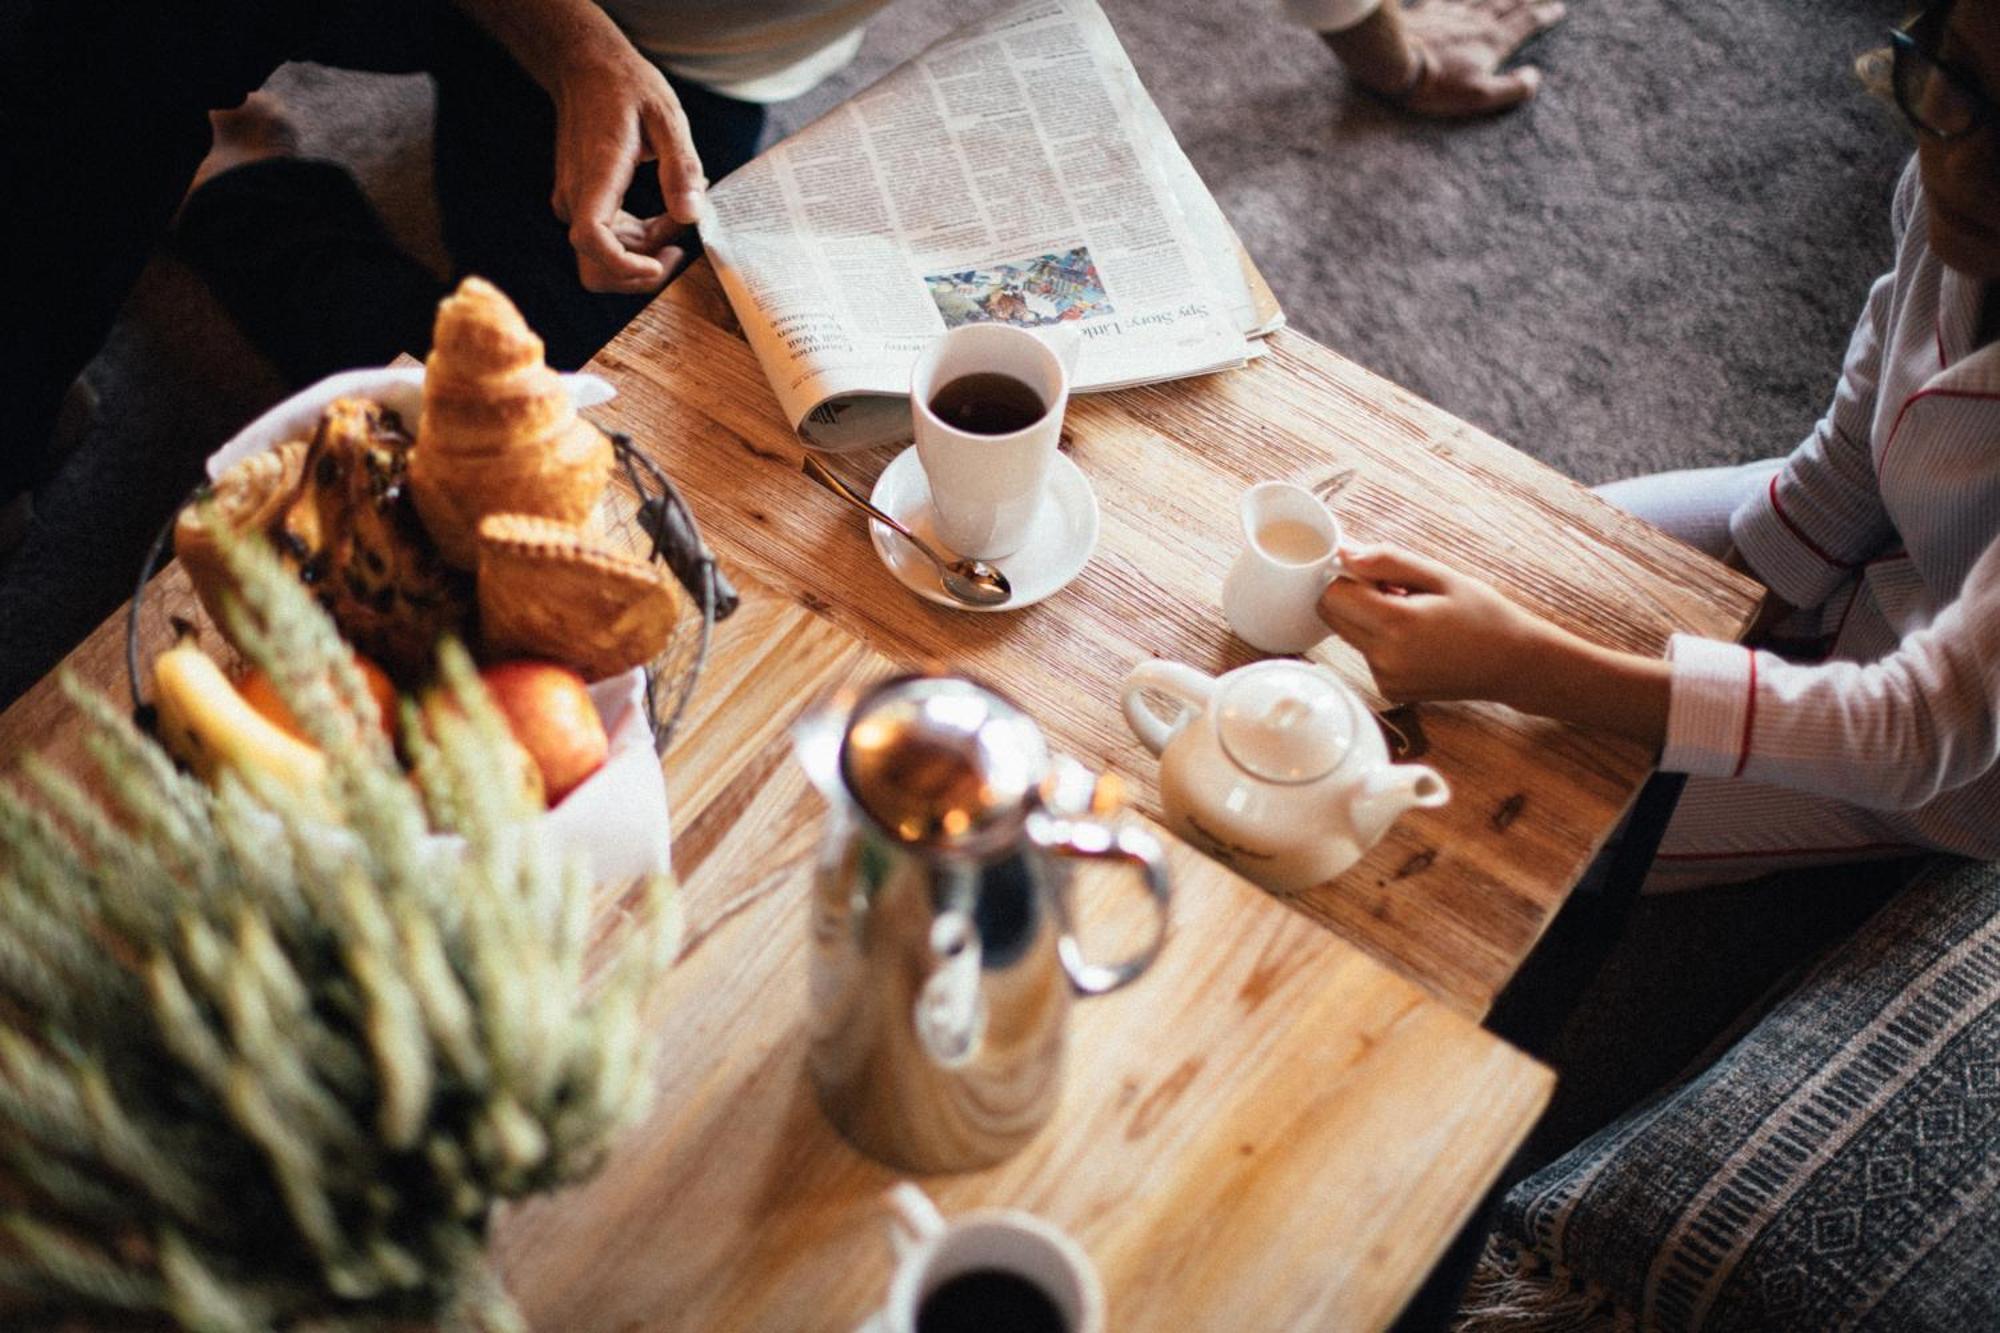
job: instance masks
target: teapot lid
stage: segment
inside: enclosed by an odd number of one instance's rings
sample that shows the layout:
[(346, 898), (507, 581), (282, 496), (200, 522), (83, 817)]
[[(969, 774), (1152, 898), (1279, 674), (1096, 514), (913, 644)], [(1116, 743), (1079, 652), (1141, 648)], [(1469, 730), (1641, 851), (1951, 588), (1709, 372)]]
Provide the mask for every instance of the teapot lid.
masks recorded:
[(1242, 668), (1225, 679), (1212, 707), (1218, 736), (1229, 759), (1256, 777), (1278, 783), (1305, 783), (1323, 778), (1341, 765), (1352, 747), (1357, 723), (1355, 705), (1349, 690), (1323, 670), (1301, 662), (1273, 660)]
[(860, 699), (850, 715), (841, 749), (841, 775), (855, 802), (886, 830), (904, 842), (957, 851), (978, 851), (1016, 835), (1051, 764), (1046, 742), (1033, 721), (1003, 697), (968, 680), (947, 676), (905, 676), (885, 682)]

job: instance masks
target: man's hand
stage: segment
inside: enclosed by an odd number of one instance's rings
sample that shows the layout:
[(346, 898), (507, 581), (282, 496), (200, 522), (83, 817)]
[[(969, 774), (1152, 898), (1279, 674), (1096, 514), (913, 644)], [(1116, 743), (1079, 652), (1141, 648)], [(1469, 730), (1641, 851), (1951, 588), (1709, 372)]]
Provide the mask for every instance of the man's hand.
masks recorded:
[(1413, 113), (1436, 118), (1466, 118), (1505, 111), (1535, 96), (1541, 72), (1530, 65), (1503, 72), (1498, 69), (1524, 42), (1558, 22), (1566, 13), (1562, 0), (1423, 0), (1406, 10), (1400, 0), (1383, 0), (1374, 14), (1350, 30), (1324, 34), (1325, 40), (1362, 85)]
[[(661, 72), (627, 44), (597, 60), (573, 63), (559, 71), (550, 90), (556, 109), (555, 171), (551, 207), (568, 227), (582, 285), (591, 291), (636, 294), (658, 290), (686, 264), (680, 239), (697, 217), (706, 182), (681, 106)], [(640, 165), (655, 161), (666, 212), (658, 217), (638, 218), (622, 209), (624, 195)]]
[(1509, 699), (1537, 640), (1548, 627), (1486, 583), (1395, 546), (1344, 547), (1340, 558), (1349, 577), (1334, 580), (1318, 603), (1321, 618), (1364, 655), (1383, 696), (1394, 702), (1455, 699)]
[(1498, 66), (1525, 42), (1561, 19), (1565, 11), (1560, 0), (1431, 0), (1403, 13), (1407, 37), (1424, 53), (1428, 67), (1402, 104), (1413, 113), (1443, 118), (1476, 116), (1506, 110), (1534, 96), (1540, 81), (1540, 70), (1530, 65), (1500, 73)]
[[(678, 241), (696, 220), (706, 183), (683, 110), (663, 74), (636, 49), (594, 0), (455, 0), (474, 20), (489, 31), (551, 97), (556, 115), (551, 209), (568, 227), (582, 285), (591, 291), (639, 294), (659, 289), (687, 263)], [(656, 161), (665, 214), (639, 219), (621, 207), (638, 167)]]

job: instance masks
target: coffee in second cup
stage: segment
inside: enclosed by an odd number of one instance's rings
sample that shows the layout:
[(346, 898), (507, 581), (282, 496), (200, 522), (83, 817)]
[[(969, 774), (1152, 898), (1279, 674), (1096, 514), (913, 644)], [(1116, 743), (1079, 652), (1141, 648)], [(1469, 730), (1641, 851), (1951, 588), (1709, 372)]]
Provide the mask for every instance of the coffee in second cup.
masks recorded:
[(1033, 387), (1012, 375), (995, 372), (974, 372), (960, 376), (939, 387), (929, 403), (931, 413), (941, 422), (958, 431), (980, 435), (1009, 435), (1034, 425), (1047, 412), (1047, 405)]
[(970, 324), (948, 331), (916, 361), (912, 376), (912, 407), (916, 446), (930, 489), (933, 523), (939, 539), (957, 554), (988, 560), (1011, 555), (1025, 539), (1046, 495), (1048, 476), (1056, 455), (1069, 388), (1069, 366), (1044, 337), (1004, 324)]

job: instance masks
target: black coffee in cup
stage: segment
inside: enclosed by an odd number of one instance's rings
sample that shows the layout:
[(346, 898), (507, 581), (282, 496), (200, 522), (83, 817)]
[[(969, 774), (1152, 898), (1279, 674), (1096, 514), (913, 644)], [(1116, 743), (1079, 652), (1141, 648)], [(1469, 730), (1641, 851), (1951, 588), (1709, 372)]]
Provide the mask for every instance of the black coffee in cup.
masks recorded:
[(963, 1272), (943, 1282), (920, 1303), (916, 1319), (917, 1333), (1068, 1333), (1069, 1324), (1058, 1305), (1039, 1285), (1018, 1273), (998, 1268), (982, 1268)]
[(1022, 430), (1040, 420), (1048, 408), (1033, 387), (1014, 376), (995, 372), (973, 372), (948, 381), (935, 392), (929, 404), (931, 412), (948, 426), (971, 434), (1000, 435)]

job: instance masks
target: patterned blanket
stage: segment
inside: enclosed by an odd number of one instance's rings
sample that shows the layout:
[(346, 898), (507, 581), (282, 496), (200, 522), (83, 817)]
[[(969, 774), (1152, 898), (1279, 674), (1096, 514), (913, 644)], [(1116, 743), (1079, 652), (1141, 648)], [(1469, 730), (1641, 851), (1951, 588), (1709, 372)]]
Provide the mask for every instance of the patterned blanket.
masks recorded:
[(2000, 1329), (2000, 866), (1949, 862), (1926, 874), (1837, 949), (1712, 1066), (1602, 1131), (1510, 1191), (1458, 1326), (1467, 1329)]

